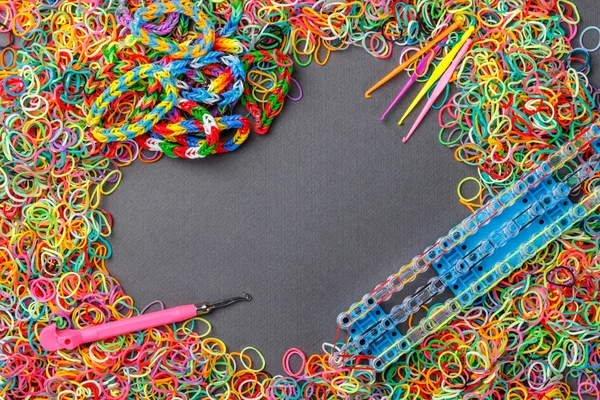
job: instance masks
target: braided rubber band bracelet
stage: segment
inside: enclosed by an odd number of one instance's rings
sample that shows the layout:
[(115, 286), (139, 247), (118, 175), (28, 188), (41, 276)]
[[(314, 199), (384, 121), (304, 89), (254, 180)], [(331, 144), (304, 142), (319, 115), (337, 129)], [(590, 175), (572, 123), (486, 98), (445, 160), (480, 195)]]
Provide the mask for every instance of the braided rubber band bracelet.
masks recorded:
[[(110, 85), (94, 102), (86, 118), (86, 122), (92, 129), (93, 137), (102, 142), (108, 142), (132, 139), (147, 132), (157, 123), (175, 106), (178, 95), (176, 84), (168, 69), (154, 64), (146, 64), (131, 70)], [(100, 128), (101, 118), (113, 101), (135, 84), (144, 79), (156, 79), (164, 89), (164, 97), (151, 111), (136, 122), (128, 124), (122, 127)]]

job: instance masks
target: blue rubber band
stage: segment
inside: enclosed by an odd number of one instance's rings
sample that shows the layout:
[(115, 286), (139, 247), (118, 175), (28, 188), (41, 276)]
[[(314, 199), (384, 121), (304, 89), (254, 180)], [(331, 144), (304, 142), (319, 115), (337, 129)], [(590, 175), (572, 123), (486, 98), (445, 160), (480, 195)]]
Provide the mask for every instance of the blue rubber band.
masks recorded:
[[(586, 50), (591, 53), (598, 51), (600, 48), (600, 28), (596, 26), (590, 26), (586, 28), (581, 32), (579, 40), (580, 40), (580, 47)], [(597, 32), (599, 36), (598, 43), (596, 47), (592, 49), (590, 48), (585, 47), (583, 43), (583, 39), (586, 33), (587, 33), (592, 30), (593, 30)]]

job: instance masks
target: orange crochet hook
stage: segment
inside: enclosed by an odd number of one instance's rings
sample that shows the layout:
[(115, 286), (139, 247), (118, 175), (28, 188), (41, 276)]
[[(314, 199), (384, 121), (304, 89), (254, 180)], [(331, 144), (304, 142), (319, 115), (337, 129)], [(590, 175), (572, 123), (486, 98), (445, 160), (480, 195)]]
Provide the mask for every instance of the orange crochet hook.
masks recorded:
[(463, 24), (463, 21), (456, 21), (451, 25), (444, 30), (435, 38), (412, 56), (389, 73), (366, 92), (365, 95), (366, 98), (370, 98), (372, 93), (377, 89), (386, 83), (401, 72), (428, 51), (432, 48), (440, 41)]

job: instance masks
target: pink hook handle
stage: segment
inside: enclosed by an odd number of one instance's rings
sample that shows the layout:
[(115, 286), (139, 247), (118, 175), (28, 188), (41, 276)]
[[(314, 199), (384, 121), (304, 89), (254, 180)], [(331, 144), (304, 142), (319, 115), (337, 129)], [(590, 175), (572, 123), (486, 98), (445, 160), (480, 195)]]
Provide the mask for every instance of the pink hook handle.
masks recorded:
[(52, 324), (43, 329), (40, 334), (40, 342), (43, 348), (48, 351), (54, 351), (62, 349), (73, 349), (82, 344), (104, 339), (120, 335), (177, 322), (184, 321), (197, 315), (196, 305), (190, 304), (150, 313), (134, 317), (102, 324), (78, 330), (74, 329), (69, 329), (57, 331), (57, 326)]

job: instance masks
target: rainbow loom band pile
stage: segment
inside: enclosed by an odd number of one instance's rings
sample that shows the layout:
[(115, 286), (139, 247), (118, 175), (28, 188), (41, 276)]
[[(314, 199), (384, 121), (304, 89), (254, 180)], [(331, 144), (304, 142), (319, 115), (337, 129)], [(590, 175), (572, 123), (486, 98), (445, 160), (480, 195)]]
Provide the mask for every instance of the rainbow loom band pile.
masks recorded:
[[(190, 2), (32, 1), (0, 0), (0, 33), (10, 44), (0, 48), (0, 125), (2, 166), (0, 173), (0, 396), (9, 399), (262, 399), (573, 399), (600, 398), (600, 221), (597, 212), (549, 246), (449, 324), (379, 376), (355, 365), (333, 370), (328, 361), (334, 345), (324, 345), (323, 354), (308, 356), (293, 348), (283, 355), (284, 376), (269, 376), (259, 351), (251, 347), (230, 353), (222, 341), (209, 337), (211, 325), (202, 318), (83, 345), (72, 351), (46, 352), (39, 344), (39, 331), (52, 322), (60, 328), (79, 328), (138, 315), (138, 309), (107, 270), (106, 261), (110, 256), (111, 215), (100, 207), (101, 197), (114, 192), (122, 177), (121, 169), (137, 159), (154, 162), (164, 153), (171, 157), (196, 158), (236, 150), (253, 131), (266, 134), (289, 92), (293, 65), (324, 64), (332, 52), (355, 45), (380, 58), (391, 57), (394, 45), (402, 45), (404, 53), (431, 40), (448, 15), (459, 16), (477, 29), (474, 42), (440, 108), (440, 142), (454, 149), (457, 160), (478, 167), (481, 182), (477, 196), (460, 200), (472, 209), (598, 119), (598, 91), (588, 83), (591, 50), (578, 43), (576, 6), (566, 0), (432, 0), (323, 2), (239, 1)], [(461, 35), (453, 33), (431, 65), (438, 63)], [(589, 194), (598, 184), (598, 175), (580, 189)], [(237, 103), (246, 107), (247, 116), (234, 112)], [(418, 59), (407, 72), (415, 71)]]

